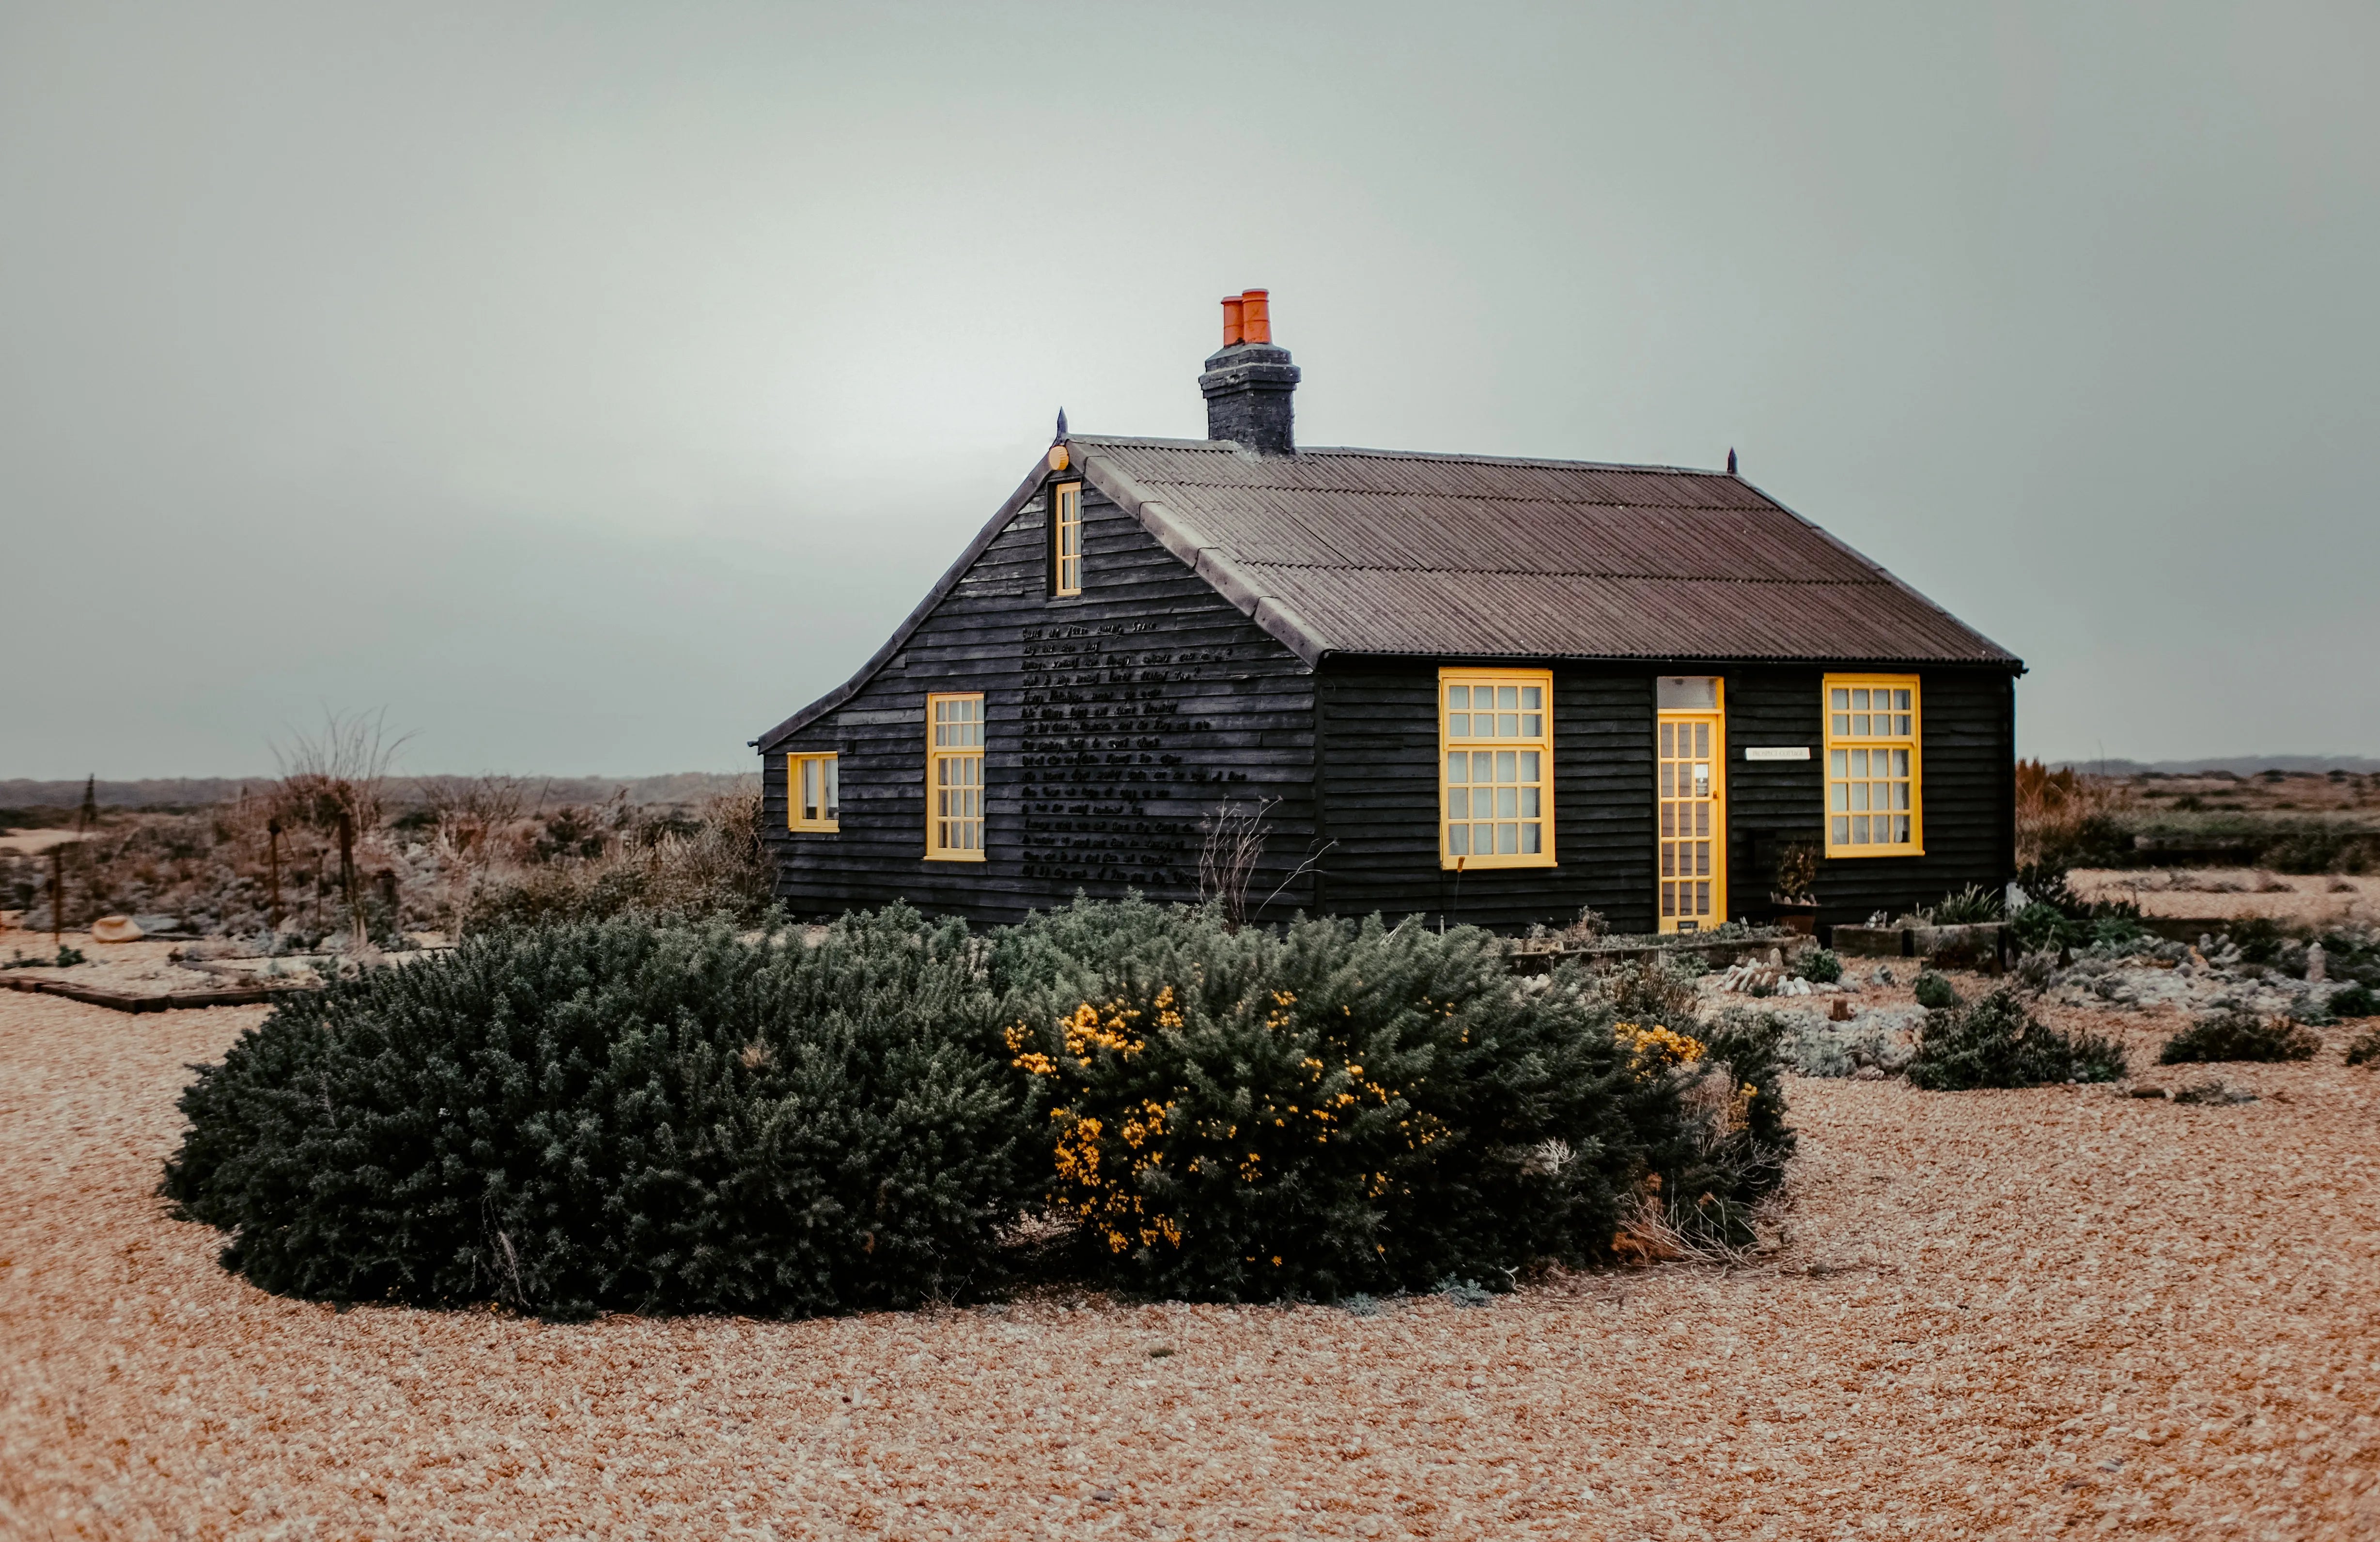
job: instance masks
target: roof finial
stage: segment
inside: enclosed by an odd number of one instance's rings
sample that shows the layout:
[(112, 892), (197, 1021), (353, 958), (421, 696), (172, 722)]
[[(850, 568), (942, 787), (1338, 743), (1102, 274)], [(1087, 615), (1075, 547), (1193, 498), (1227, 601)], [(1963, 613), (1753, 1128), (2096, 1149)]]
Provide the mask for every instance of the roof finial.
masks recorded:
[[(1737, 454), (1734, 448), (1730, 445), (1727, 459), (1727, 472), (1730, 475), (1736, 475), (1738, 471), (1738, 460)], [(1062, 413), (1061, 432), (1062, 437)]]
[(1058, 410), (1053, 442), (1063, 442), (1067, 437), (1068, 431), (1065, 413), (1062, 407)]

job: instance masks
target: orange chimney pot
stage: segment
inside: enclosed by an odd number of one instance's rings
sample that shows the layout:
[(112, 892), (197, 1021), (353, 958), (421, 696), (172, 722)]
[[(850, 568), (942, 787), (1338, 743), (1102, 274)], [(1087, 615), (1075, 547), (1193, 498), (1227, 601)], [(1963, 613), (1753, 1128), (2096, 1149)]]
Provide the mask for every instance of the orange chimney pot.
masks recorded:
[(1253, 344), (1269, 344), (1269, 291), (1265, 289), (1247, 289), (1241, 296), (1240, 319), (1240, 340)]
[(1243, 298), (1239, 296), (1226, 296), (1221, 302), (1223, 312), (1223, 346), (1228, 347), (1239, 344), (1243, 339)]

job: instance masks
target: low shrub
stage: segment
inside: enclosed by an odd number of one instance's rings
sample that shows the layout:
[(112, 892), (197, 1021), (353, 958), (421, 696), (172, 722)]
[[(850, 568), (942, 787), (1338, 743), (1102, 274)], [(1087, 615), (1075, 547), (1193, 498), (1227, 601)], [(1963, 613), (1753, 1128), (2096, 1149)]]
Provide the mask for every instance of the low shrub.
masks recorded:
[(2022, 907), (2010, 921), (2010, 934), (2024, 953), (2052, 952), (2072, 946), (2082, 941), (2082, 928), (2056, 905), (2044, 901), (2034, 901)]
[[(1219, 913), (1132, 903), (1073, 905), (1002, 933), (990, 953), (1014, 1063), (1032, 1076), (1053, 1149), (1049, 1207), (1080, 1224), (1074, 1264), (1087, 1278), (1125, 1290), (1196, 1298), (1267, 1299), (1422, 1290), (1448, 1277), (1490, 1279), (1544, 1257), (1575, 1264), (1608, 1256), (1636, 1196), (1657, 1192), (1728, 1228), (1775, 1178), (1773, 1158), (1745, 1160), (1779, 1095), (1776, 1078), (1738, 1078), (1734, 1063), (1658, 1021), (1621, 1019), (1603, 983), (1574, 964), (1524, 988), (1507, 974), (1497, 940), (1481, 930), (1309, 918), (1275, 931), (1230, 928)], [(1621, 996), (1666, 993), (1659, 972), (1631, 975)], [(1730, 1051), (1760, 1058), (1750, 1037)]]
[(1971, 924), (2000, 920), (2003, 915), (2003, 902), (2000, 894), (1980, 885), (1971, 884), (1961, 890), (1948, 895), (1932, 908), (1932, 919), (1937, 925)]
[(1815, 983), (1836, 983), (1842, 978), (1844, 967), (1841, 956), (1830, 949), (1820, 948), (1804, 954), (1799, 964), (1801, 977)]
[(1929, 969), (1921, 971), (1913, 984), (1914, 998), (1918, 1004), (1932, 1010), (1945, 1010), (1961, 1006), (1961, 999), (1949, 980), (1940, 973)]
[(2335, 1018), (2347, 1019), (2362, 1018), (2380, 1014), (2380, 1001), (2370, 988), (2357, 981), (2345, 986), (2332, 992), (2326, 1002), (2326, 1009)]
[(2093, 1034), (2066, 1035), (2032, 1018), (2013, 988), (2002, 987), (1983, 996), (1971, 1005), (1948, 1011), (1926, 1022), (1921, 1032), (1918, 1053), (1907, 1071), (1912, 1085), (1931, 1090), (2029, 1087), (2067, 1081), (2101, 1082), (2118, 1079), (2125, 1073), (2125, 1053), (2116, 1041)]
[(2223, 939), (2238, 950), (2243, 962), (2270, 966), (2278, 962), (2292, 939), (2281, 923), (2266, 916), (2234, 918), (2227, 927)]
[(2287, 1017), (2263, 1018), (2248, 1012), (2231, 1011), (2202, 1018), (2168, 1040), (2159, 1054), (2159, 1064), (2173, 1064), (2224, 1062), (2287, 1062), (2312, 1059), (2322, 1045), (2318, 1036)]
[(2380, 1027), (2366, 1030), (2350, 1042), (2346, 1049), (2346, 1063), (2351, 1066), (2380, 1062)]
[(1020, 1087), (998, 1044), (998, 1016), (963, 924), (935, 927), (899, 908), (845, 919), (811, 948), (779, 933), (741, 941), (729, 929), (617, 921), (524, 928), (471, 938), (449, 956), (383, 969), (286, 1002), (197, 1078), (180, 1100), (191, 1124), (164, 1175), (181, 1214), (230, 1233), (223, 1262), (266, 1290), (321, 1299), (452, 1305), (495, 1299), (528, 1312), (572, 1317), (603, 1308), (792, 1315), (911, 1305), (965, 1283), (1028, 1194), (1030, 1153)]

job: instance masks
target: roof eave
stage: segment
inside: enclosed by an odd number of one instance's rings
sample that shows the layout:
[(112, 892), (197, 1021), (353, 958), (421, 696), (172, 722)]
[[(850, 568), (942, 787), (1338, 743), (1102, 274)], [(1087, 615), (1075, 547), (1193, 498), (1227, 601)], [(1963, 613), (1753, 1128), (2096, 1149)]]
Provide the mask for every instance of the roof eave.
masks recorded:
[(1046, 463), (1038, 464), (877, 651), (848, 680), (749, 742), (761, 755), (771, 753), (790, 736), (856, 696), (899, 651), (938, 605), (953, 592), (965, 575), (1025, 505), (1037, 494), (1049, 473)]

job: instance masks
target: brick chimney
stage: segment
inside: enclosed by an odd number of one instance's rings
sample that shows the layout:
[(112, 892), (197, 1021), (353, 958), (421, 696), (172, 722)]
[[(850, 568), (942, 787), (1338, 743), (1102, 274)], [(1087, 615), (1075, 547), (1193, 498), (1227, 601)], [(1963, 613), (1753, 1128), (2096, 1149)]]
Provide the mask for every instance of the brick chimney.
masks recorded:
[(1251, 289), (1223, 299), (1223, 347), (1205, 360), (1206, 370), (1198, 382), (1208, 405), (1209, 440), (1232, 441), (1245, 450), (1260, 455), (1293, 455), (1293, 395), (1301, 376), (1288, 351), (1272, 345), (1269, 311), (1269, 290)]

